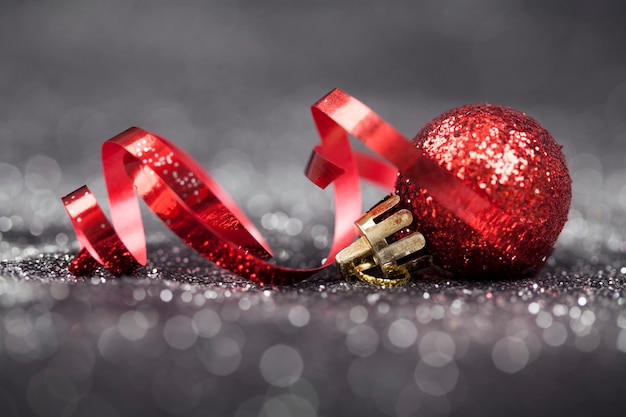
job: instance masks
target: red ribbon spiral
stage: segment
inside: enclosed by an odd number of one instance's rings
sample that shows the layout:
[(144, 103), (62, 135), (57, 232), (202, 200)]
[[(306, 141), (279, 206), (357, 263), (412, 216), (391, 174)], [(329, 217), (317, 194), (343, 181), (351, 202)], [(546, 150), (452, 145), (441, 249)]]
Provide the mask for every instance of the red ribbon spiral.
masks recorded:
[[(306, 170), (307, 177), (321, 188), (333, 183), (336, 208), (334, 238), (326, 263), (319, 268), (297, 269), (278, 266), (268, 262), (271, 252), (259, 232), (215, 181), (187, 154), (163, 138), (138, 128), (132, 128), (105, 142), (102, 149), (103, 171), (111, 208), (111, 225), (88, 188), (84, 186), (62, 198), (82, 249), (70, 264), (70, 271), (77, 275), (87, 274), (100, 264), (117, 274), (129, 273), (146, 262), (146, 244), (136, 192), (156, 215), (188, 245), (216, 264), (257, 283), (275, 285), (287, 284), (300, 281), (332, 263), (337, 252), (351, 243), (354, 237), (353, 221), (361, 215), (360, 176), (389, 191), (393, 189), (398, 170), (411, 178), (451, 211), (495, 246), (531, 265), (536, 262), (536, 253), (546, 253), (546, 243), (536, 237), (532, 230), (497, 207), (484, 196), (468, 188), (457, 178), (423, 154), (403, 136), (361, 102), (340, 90), (335, 89), (312, 106), (313, 117), (323, 143), (315, 147)], [(357, 138), (387, 161), (353, 150), (349, 142), (348, 134)], [(536, 247), (522, 247), (522, 241), (537, 242)]]

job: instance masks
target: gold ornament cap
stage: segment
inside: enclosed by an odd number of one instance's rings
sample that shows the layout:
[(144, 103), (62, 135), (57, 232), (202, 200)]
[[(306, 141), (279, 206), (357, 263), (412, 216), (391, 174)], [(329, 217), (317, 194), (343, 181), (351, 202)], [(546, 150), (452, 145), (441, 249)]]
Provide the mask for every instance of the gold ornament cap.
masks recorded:
[(348, 280), (352, 277), (356, 277), (361, 280), (368, 283), (381, 286), (392, 286), (404, 284), (410, 279), (412, 271), (429, 266), (432, 262), (432, 257), (423, 253), (426, 246), (425, 237), (420, 232), (415, 232), (389, 244), (388, 238), (413, 223), (413, 217), (410, 211), (406, 209), (401, 209), (389, 214), (400, 202), (400, 197), (396, 195), (391, 195), (371, 209), (355, 222), (361, 236), (353, 243), (338, 253), (335, 260), (344, 278)]

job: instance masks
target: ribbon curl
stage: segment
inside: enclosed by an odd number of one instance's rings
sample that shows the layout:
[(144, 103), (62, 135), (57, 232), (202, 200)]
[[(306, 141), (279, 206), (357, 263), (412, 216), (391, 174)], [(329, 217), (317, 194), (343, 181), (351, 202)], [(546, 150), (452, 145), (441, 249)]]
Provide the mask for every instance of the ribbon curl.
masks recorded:
[[(333, 182), (336, 209), (334, 239), (325, 263), (318, 268), (298, 269), (275, 265), (267, 261), (273, 254), (259, 232), (232, 200), (192, 157), (163, 138), (135, 126), (105, 142), (102, 148), (103, 172), (110, 204), (111, 223), (106, 217), (88, 188), (84, 186), (64, 197), (63, 201), (82, 249), (69, 266), (70, 272), (83, 276), (101, 264), (115, 274), (127, 274), (146, 263), (146, 243), (136, 192), (161, 220), (188, 245), (215, 264), (260, 284), (277, 285), (289, 284), (305, 279), (333, 262), (336, 254), (354, 239), (353, 221), (361, 215), (362, 204), (359, 178), (367, 179), (388, 192), (393, 190), (398, 171), (412, 178), (441, 203), (497, 247), (531, 265), (536, 262), (536, 253), (546, 253), (545, 241), (529, 238), (529, 242), (538, 242), (537, 247), (522, 247), (523, 238), (533, 232), (493, 204), (483, 195), (473, 191), (434, 161), (425, 156), (401, 134), (362, 103), (339, 89), (335, 89), (312, 106), (312, 114), (322, 142), (315, 147), (306, 169), (306, 176), (322, 189)], [(353, 149), (350, 144), (348, 134), (357, 138), (385, 160)]]

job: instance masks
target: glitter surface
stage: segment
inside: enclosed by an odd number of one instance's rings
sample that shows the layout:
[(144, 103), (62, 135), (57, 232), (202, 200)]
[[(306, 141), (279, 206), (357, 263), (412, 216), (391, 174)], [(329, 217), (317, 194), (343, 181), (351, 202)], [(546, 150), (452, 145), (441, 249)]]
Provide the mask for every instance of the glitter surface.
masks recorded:
[[(485, 194), (490, 200), (528, 229), (536, 231), (536, 239), (544, 240), (548, 248), (553, 246), (566, 221), (571, 198), (571, 184), (565, 159), (560, 148), (549, 133), (530, 117), (513, 109), (491, 105), (469, 105), (448, 111), (429, 122), (415, 137), (414, 142), (420, 150), (463, 181), (466, 187)], [(402, 203), (415, 214), (415, 221), (411, 229), (420, 231), (425, 236), (436, 263), (445, 269), (461, 276), (487, 278), (509, 278), (536, 272), (550, 253), (540, 252), (534, 254), (534, 263), (528, 265), (498, 249), (488, 237), (472, 229), (429, 195), (428, 191), (401, 174), (397, 180), (396, 191), (402, 198)], [(531, 240), (522, 243), (527, 249), (535, 244)], [(494, 231), (501, 234), (505, 231)]]
[(66, 272), (70, 257), (59, 252), (1, 263), (2, 347), (3, 371), (0, 377), (4, 404), (45, 416), (92, 405), (90, 401), (100, 401), (119, 415), (140, 414), (247, 415), (275, 407), (300, 415), (335, 415), (342, 412), (366, 415), (464, 415), (469, 409), (498, 415), (513, 406), (524, 414), (556, 409), (550, 404), (572, 404), (571, 396), (597, 399), (593, 410), (610, 410), (621, 401), (622, 384), (617, 383), (590, 390), (589, 379), (623, 381), (626, 367), (626, 268), (569, 264), (573, 254), (563, 250), (537, 278), (514, 281), (481, 282), (437, 279), (410, 282), (407, 286), (383, 290), (360, 283), (342, 282), (336, 270), (329, 270), (305, 283), (280, 289), (257, 286), (208, 263), (198, 254), (181, 244), (151, 242), (148, 264), (132, 277), (115, 278), (104, 270), (81, 280)]

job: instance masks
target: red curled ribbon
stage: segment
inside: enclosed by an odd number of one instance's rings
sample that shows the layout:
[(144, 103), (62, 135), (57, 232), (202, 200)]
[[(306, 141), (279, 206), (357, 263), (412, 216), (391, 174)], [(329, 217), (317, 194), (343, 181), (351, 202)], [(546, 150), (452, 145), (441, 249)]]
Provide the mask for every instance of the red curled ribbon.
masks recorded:
[[(84, 186), (62, 198), (82, 249), (70, 264), (69, 270), (76, 275), (87, 274), (100, 264), (117, 274), (129, 273), (146, 262), (146, 243), (136, 192), (156, 215), (188, 245), (216, 264), (252, 281), (263, 284), (278, 285), (293, 283), (306, 278), (333, 262), (337, 252), (351, 243), (354, 237), (353, 221), (361, 215), (360, 177), (371, 181), (388, 191), (393, 190), (398, 171), (411, 178), (454, 214), (484, 236), (493, 245), (531, 265), (536, 263), (538, 253), (547, 253), (549, 249), (544, 241), (535, 237), (532, 230), (514, 219), (485, 198), (464, 185), (460, 180), (423, 154), (403, 136), (361, 102), (337, 88), (312, 106), (313, 117), (323, 143), (314, 149), (305, 174), (317, 185), (323, 188), (333, 182), (336, 209), (334, 239), (325, 264), (314, 269), (296, 269), (275, 265), (267, 261), (271, 251), (258, 231), (231, 199), (190, 156), (163, 138), (138, 128), (132, 128), (105, 142), (102, 149), (103, 171), (111, 208), (111, 225), (88, 188)], [(353, 150), (349, 142), (348, 134), (357, 138), (387, 161)], [(537, 243), (534, 247), (522, 247), (524, 241)]]

